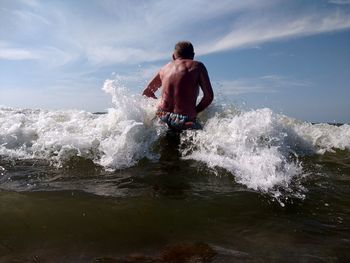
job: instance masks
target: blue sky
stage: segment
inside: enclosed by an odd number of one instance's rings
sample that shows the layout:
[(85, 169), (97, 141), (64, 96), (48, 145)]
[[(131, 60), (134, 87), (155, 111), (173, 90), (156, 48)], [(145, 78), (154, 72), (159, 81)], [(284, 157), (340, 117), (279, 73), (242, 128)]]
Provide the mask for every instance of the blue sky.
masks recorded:
[(111, 106), (111, 99), (101, 90), (104, 80), (118, 75), (124, 84), (134, 93), (140, 93), (145, 84), (161, 65), (169, 61), (175, 43), (179, 40), (191, 40), (195, 47), (196, 58), (206, 64), (214, 87), (217, 101), (231, 103), (247, 109), (265, 107), (298, 119), (317, 122), (350, 122), (350, 0), (291, 1), (279, 0), (212, 1), (208, 0), (179, 1), (130, 1), (94, 0), (80, 1), (0, 0), (0, 105), (24, 108), (64, 109), (73, 108), (95, 111), (102, 111)]

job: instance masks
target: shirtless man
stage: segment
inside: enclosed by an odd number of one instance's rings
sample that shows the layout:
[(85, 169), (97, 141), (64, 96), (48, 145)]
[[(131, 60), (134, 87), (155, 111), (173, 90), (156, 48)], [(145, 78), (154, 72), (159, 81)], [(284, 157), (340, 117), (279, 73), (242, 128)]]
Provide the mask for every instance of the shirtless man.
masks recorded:
[[(145, 96), (157, 99), (155, 92), (162, 86), (161, 99), (158, 108), (157, 115), (161, 121), (165, 122), (170, 128), (175, 130), (192, 129), (201, 129), (200, 124), (196, 121), (197, 114), (209, 106), (213, 99), (213, 92), (208, 74), (204, 64), (198, 61), (193, 60), (194, 56), (194, 50), (191, 42), (177, 42), (173, 55), (173, 60), (161, 68), (154, 78), (151, 80), (143, 92)], [(203, 97), (197, 106), (196, 103), (199, 92), (199, 86), (203, 92)]]

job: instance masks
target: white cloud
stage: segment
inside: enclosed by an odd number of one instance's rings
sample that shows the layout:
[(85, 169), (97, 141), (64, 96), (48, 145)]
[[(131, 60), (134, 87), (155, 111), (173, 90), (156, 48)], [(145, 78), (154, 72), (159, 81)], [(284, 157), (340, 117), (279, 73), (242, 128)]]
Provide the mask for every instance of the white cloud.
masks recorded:
[(334, 4), (342, 5), (346, 5), (350, 4), (350, 0), (330, 0), (327, 2)]
[(29, 60), (42, 61), (46, 68), (58, 67), (65, 65), (72, 61), (76, 60), (77, 54), (69, 53), (54, 47), (43, 47), (40, 49), (28, 49), (8, 47), (8, 43), (1, 45), (0, 41), (0, 60), (18, 60), (16, 61), (24, 60)]
[(39, 6), (39, 1), (37, 0), (21, 0), (19, 1), (29, 6), (35, 7)]
[[(51, 1), (22, 0), (18, 2), (7, 1), (3, 8), (0, 8), (0, 22), (3, 26), (0, 30), (0, 41), (6, 41), (12, 44), (2, 57), (8, 59), (37, 59), (45, 64), (54, 57), (47, 47), (62, 53), (59, 65), (78, 59), (87, 61), (91, 67), (98, 67), (117, 64), (128, 64), (157, 61), (170, 58), (173, 46), (176, 41), (183, 39), (190, 39), (195, 45), (197, 54), (201, 55), (228, 50), (246, 48), (253, 48), (264, 43), (279, 40), (317, 34), (350, 28), (350, 17), (348, 12), (336, 8), (322, 9), (312, 8), (306, 9), (301, 12), (289, 12), (282, 8), (283, 1), (275, 0), (218, 1), (200, 0), (186, 1), (175, 3), (167, 1), (92, 1), (84, 3), (84, 9), (77, 1), (65, 2), (59, 5)], [(348, 1), (332, 0), (331, 3), (344, 3)], [(17, 46), (24, 47), (22, 51), (13, 49)], [(37, 52), (45, 48), (45, 52)]]
[(84, 78), (75, 74), (67, 74), (59, 79), (53, 79), (49, 76), (35, 81), (33, 87), (28, 88), (26, 84), (28, 84), (26, 80), (22, 78), (22, 83), (5, 83), (1, 85), (0, 92), (0, 105), (21, 108), (63, 109), (81, 109), (91, 111), (102, 111), (107, 108), (111, 102), (111, 98), (101, 90), (103, 82), (98, 80), (86, 77)]
[(39, 59), (40, 57), (36, 54), (30, 51), (25, 49), (13, 48), (4, 48), (0, 47), (0, 61), (1, 59), (8, 60), (28, 60)]
[[(328, 32), (350, 28), (350, 17), (347, 13), (336, 10), (328, 10), (323, 12), (313, 11), (307, 11), (291, 16), (284, 12), (277, 14), (276, 9), (280, 1), (242, 1), (238, 2), (226, 1), (215, 2), (205, 1), (188, 1), (172, 5), (167, 1), (151, 1), (144, 5), (132, 5), (117, 8), (115, 3), (108, 1), (104, 1), (104, 7), (118, 17), (118, 23), (111, 26), (105, 24), (93, 32), (98, 32), (93, 40), (86, 35), (80, 35), (89, 48), (86, 51), (86, 55), (91, 63), (100, 65), (118, 63), (137, 63), (169, 58), (174, 43), (181, 39), (191, 39), (196, 44), (196, 53), (200, 55), (213, 53), (231, 49), (253, 48), (262, 43)], [(206, 8), (198, 8), (198, 6), (206, 6)], [(124, 10), (125, 14), (121, 15)], [(229, 17), (226, 21), (225, 17)]]
[(312, 86), (312, 83), (308, 81), (301, 80), (297, 80), (293, 78), (279, 75), (266, 75), (261, 77), (260, 78), (260, 79), (269, 83), (269, 85), (270, 85), (276, 88), (281, 88), (300, 87), (308, 87)]
[(22, 25), (24, 24), (26, 25), (42, 23), (47, 25), (51, 24), (49, 20), (43, 16), (36, 13), (32, 11), (24, 10), (14, 10), (12, 13), (16, 18), (17, 21), (20, 20)]
[(223, 95), (236, 95), (250, 93), (269, 93), (277, 91), (273, 89), (269, 86), (263, 85), (262, 83), (251, 80), (244, 79), (246, 80), (227, 80), (215, 82), (213, 83), (215, 88), (216, 89), (218, 94)]
[(162, 65), (160, 65), (153, 64), (146, 67), (142, 66), (139, 66), (138, 70), (128, 74), (123, 74), (119, 72), (113, 72), (113, 78), (117, 80), (121, 85), (131, 90), (132, 89), (142, 90), (156, 73), (158, 72), (161, 66)]
[(251, 47), (258, 44), (279, 40), (317, 34), (350, 28), (350, 16), (339, 12), (335, 12), (330, 14), (313, 14), (288, 18), (284, 18), (279, 16), (265, 17), (258, 18), (248, 23), (242, 21), (242, 22), (235, 25), (233, 30), (227, 34), (210, 43), (201, 47), (200, 52), (202, 54), (207, 54), (232, 49), (237, 49), (247, 47)]
[(243, 79), (231, 80), (213, 81), (213, 85), (219, 94), (224, 95), (236, 95), (250, 93), (272, 93), (277, 92), (282, 89), (294, 88), (299, 87), (308, 87), (312, 85), (312, 83), (307, 81), (296, 80), (292, 78), (278, 75), (266, 75), (257, 78)]
[(111, 46), (98, 46), (91, 48), (87, 49), (87, 57), (91, 63), (99, 66), (113, 64), (118, 63), (125, 64), (132, 63), (142, 62), (155, 61), (161, 59), (165, 57), (170, 54), (163, 52), (158, 52), (139, 49), (135, 48), (123, 47), (115, 48)]

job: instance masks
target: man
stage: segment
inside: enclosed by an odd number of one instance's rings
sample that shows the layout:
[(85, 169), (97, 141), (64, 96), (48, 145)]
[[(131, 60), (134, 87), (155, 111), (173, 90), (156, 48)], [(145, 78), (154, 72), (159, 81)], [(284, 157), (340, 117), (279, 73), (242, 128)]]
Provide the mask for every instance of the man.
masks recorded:
[[(175, 45), (175, 49), (172, 58), (174, 60), (162, 67), (156, 75), (149, 83), (143, 92), (145, 96), (157, 99), (155, 92), (162, 86), (161, 99), (158, 108), (157, 115), (161, 121), (165, 122), (172, 130), (197, 129), (201, 129), (200, 124), (196, 121), (197, 114), (209, 106), (213, 99), (213, 92), (208, 74), (204, 64), (198, 61), (193, 60), (194, 56), (194, 49), (190, 42), (179, 42)], [(204, 95), (198, 105), (195, 105), (199, 91), (199, 85), (202, 90)]]

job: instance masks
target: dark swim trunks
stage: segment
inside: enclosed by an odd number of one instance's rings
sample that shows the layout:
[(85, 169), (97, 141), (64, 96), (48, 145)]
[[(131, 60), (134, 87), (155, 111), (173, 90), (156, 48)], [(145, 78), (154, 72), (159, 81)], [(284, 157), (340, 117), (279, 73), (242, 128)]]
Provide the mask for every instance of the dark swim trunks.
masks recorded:
[(196, 129), (200, 129), (203, 127), (197, 122), (196, 118), (190, 118), (189, 116), (159, 110), (156, 114), (159, 119), (163, 122), (167, 124), (169, 128), (175, 130)]

